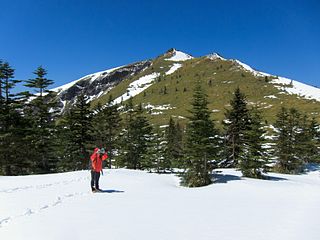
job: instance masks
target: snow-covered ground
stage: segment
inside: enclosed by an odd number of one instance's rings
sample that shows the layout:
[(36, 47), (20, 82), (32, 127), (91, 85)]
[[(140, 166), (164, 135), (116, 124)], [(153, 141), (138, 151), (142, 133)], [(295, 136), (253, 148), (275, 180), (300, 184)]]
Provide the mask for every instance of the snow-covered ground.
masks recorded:
[(100, 178), (100, 185), (106, 192), (93, 194), (89, 190), (89, 171), (72, 172), (59, 174), (10, 177), (0, 177), (0, 239), (6, 240), (25, 239), (39, 240), (76, 239), (145, 240), (164, 240), (168, 239), (177, 240), (211, 239), (230, 240), (296, 240), (301, 239), (318, 240), (319, 236), (320, 190), (320, 170), (316, 168), (306, 174), (302, 175), (292, 175), (270, 174), (271, 180), (258, 180), (242, 178), (240, 172), (230, 169), (222, 169), (216, 176), (216, 183), (205, 187), (189, 189), (179, 186), (177, 177), (173, 175), (161, 175), (144, 172), (121, 169), (105, 170), (105, 174)]

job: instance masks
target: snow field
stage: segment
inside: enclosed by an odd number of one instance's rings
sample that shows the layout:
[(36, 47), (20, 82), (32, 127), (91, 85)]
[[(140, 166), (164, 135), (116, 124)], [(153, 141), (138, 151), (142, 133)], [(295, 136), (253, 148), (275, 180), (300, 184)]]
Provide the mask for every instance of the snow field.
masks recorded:
[(120, 169), (106, 170), (100, 181), (101, 188), (106, 192), (93, 194), (89, 190), (89, 171), (84, 171), (56, 174), (19, 177), (0, 177), (0, 239), (89, 239), (102, 238), (123, 240), (128, 239), (179, 239), (183, 240), (204, 239), (256, 239), (291, 240), (300, 239), (317, 240), (319, 234), (318, 225), (320, 190), (320, 177), (319, 168), (304, 175), (292, 175), (270, 174), (271, 180), (260, 180), (241, 178), (241, 173), (232, 169), (222, 169), (216, 176), (216, 183), (205, 187), (191, 189), (179, 186), (179, 179), (173, 175), (161, 175), (138, 171)]

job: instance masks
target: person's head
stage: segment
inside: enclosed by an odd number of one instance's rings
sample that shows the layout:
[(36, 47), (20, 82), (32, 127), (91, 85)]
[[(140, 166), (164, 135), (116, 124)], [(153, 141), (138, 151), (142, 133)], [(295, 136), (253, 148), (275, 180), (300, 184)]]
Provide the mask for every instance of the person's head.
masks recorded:
[(103, 148), (100, 149), (100, 154), (105, 154), (105, 149)]

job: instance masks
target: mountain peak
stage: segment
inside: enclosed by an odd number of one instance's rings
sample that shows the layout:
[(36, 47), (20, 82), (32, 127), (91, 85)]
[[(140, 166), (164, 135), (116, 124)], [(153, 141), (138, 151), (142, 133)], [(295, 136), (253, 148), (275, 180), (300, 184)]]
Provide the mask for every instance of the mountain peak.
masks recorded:
[(211, 53), (207, 55), (206, 56), (206, 57), (212, 60), (220, 59), (223, 60), (227, 60), (220, 55), (221, 54), (215, 53)]
[(168, 58), (164, 60), (171, 61), (184, 61), (189, 60), (195, 58), (193, 57), (192, 56), (188, 54), (178, 50), (174, 48), (169, 49), (166, 53), (166, 56), (167, 54), (169, 58)]
[(171, 48), (167, 50), (166, 53), (168, 54), (176, 52), (176, 49), (175, 48)]

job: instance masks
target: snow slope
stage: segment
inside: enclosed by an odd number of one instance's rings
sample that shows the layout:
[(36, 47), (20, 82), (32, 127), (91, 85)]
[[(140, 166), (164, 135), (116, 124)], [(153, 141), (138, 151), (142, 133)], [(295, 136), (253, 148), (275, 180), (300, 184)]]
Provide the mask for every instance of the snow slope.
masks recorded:
[(72, 172), (59, 174), (12, 177), (0, 177), (0, 239), (20, 240), (24, 239), (43, 240), (75, 239), (79, 240), (98, 239), (121, 240), (129, 239), (134, 240), (170, 240), (211, 240), (215, 239), (226, 240), (236, 239), (241, 240), (296, 240), (300, 239), (319, 240), (318, 220), (320, 212), (320, 177), (319, 167), (314, 170), (304, 175), (290, 175), (270, 174), (273, 178), (267, 181), (242, 178), (240, 172), (230, 169), (222, 169), (216, 176), (216, 183), (206, 187), (190, 189), (178, 186), (178, 178), (173, 175), (160, 175), (137, 171), (121, 169), (105, 170), (105, 174), (100, 178), (100, 183), (105, 192), (92, 194), (89, 190), (89, 171)]
[(254, 70), (253, 68), (246, 64), (238, 60), (231, 60), (237, 63), (239, 65), (246, 70), (250, 72), (255, 76), (260, 77), (271, 76), (270, 74)]
[(164, 74), (169, 75), (173, 73), (178, 70), (178, 69), (182, 67), (182, 64), (177, 63), (173, 64), (169, 70)]
[(272, 83), (277, 84), (278, 88), (287, 92), (290, 94), (296, 94), (305, 98), (310, 99), (314, 99), (318, 101), (320, 101), (320, 89), (303, 83), (297, 81), (282, 77), (278, 77), (278, 78), (272, 81)]
[(153, 74), (146, 75), (131, 83), (127, 89), (126, 93), (117, 98), (113, 101), (114, 104), (118, 104), (129, 99), (130, 98), (135, 96), (139, 94), (145, 90), (152, 85), (155, 79), (161, 75), (158, 73), (151, 73)]
[[(290, 79), (283, 77), (277, 77), (271, 82), (276, 85), (277, 88), (282, 90), (288, 93), (289, 94), (296, 94), (304, 98), (309, 99), (313, 99), (319, 101), (320, 101), (320, 88), (315, 87)], [(270, 76), (274, 77), (276, 76), (266, 73), (255, 70), (247, 64), (243, 63), (238, 60), (232, 60), (247, 71), (251, 72), (254, 76), (261, 77), (270, 77)]]

